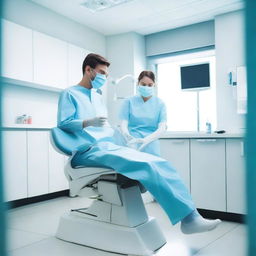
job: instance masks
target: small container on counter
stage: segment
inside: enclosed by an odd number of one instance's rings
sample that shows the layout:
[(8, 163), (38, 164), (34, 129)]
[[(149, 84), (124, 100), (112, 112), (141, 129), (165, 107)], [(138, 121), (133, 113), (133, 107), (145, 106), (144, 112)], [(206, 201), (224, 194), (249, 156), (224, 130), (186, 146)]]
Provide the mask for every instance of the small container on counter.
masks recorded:
[(16, 119), (16, 123), (19, 124), (32, 124), (32, 116), (28, 116), (27, 114), (23, 114), (22, 116), (18, 116)]
[(210, 134), (212, 131), (211, 123), (207, 121), (206, 124), (206, 133)]
[(25, 114), (21, 116), (24, 118), (22, 119), (23, 123), (23, 124), (27, 124), (27, 115)]
[(22, 116), (18, 116), (16, 119), (16, 123), (18, 124), (22, 124), (23, 122), (23, 117)]
[(27, 124), (32, 124), (32, 116), (28, 116), (27, 119)]

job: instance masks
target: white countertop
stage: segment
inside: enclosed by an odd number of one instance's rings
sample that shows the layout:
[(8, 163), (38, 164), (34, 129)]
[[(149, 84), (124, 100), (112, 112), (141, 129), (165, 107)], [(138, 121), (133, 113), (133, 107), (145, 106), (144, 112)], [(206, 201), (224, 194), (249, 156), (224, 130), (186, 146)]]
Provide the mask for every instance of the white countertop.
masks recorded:
[(4, 125), (3, 124), (2, 129), (34, 129), (45, 130), (45, 129), (49, 130), (54, 127), (52, 126), (42, 126), (31, 124), (13, 124), (11, 125)]
[(188, 138), (186, 139), (193, 138), (210, 138), (208, 139), (215, 138), (242, 138), (246, 135), (243, 133), (230, 133), (228, 132), (220, 134), (214, 133), (209, 134), (204, 132), (166, 132), (165, 134), (161, 136), (161, 139), (167, 139), (184, 138)]
[[(213, 133), (209, 134), (204, 132), (174, 132), (166, 131), (161, 137), (161, 139), (178, 139), (182, 138), (186, 139), (193, 138), (204, 138), (208, 139), (215, 138), (241, 138), (245, 137), (245, 133), (235, 133), (228, 132), (221, 134)], [(41, 130), (49, 130), (54, 127), (52, 126), (40, 126), (32, 124), (14, 124), (10, 125), (6, 125), (2, 126), (2, 129), (25, 129), (30, 130), (28, 129), (36, 130), (34, 129)]]

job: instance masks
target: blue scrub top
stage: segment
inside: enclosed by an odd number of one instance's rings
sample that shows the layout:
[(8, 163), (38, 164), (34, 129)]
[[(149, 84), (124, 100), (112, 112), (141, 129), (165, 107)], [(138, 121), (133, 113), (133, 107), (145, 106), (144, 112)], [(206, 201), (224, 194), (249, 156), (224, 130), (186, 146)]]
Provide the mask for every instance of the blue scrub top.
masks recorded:
[(145, 102), (141, 96), (137, 95), (125, 100), (122, 106), (118, 117), (122, 120), (128, 120), (128, 129), (131, 135), (135, 137), (140, 137), (138, 138), (144, 137), (156, 131), (158, 128), (159, 123), (167, 121), (166, 114), (166, 108), (164, 103), (159, 97), (153, 96)]
[[(58, 127), (66, 132), (71, 133), (74, 139), (74, 144), (80, 145), (85, 145), (86, 147), (100, 141), (113, 141), (114, 130), (110, 126), (96, 127), (88, 126), (90, 127), (83, 128), (83, 121), (99, 116), (107, 117), (107, 111), (102, 98), (101, 94), (94, 89), (88, 89), (79, 85), (75, 85), (64, 90), (61, 94), (59, 99), (58, 108)], [(78, 148), (70, 148), (70, 151), (74, 151)]]

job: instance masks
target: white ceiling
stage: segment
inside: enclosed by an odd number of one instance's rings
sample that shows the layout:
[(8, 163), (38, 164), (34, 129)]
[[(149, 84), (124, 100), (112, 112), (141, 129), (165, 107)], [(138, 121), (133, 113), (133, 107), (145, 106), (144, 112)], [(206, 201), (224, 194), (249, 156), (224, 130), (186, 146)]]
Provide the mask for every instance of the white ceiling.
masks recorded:
[(29, 0), (35, 3), (50, 9), (51, 10), (97, 31), (105, 35), (110, 35), (134, 31), (144, 35), (175, 28), (208, 20), (213, 20), (215, 16), (221, 14), (241, 9), (244, 7), (244, 0), (134, 0), (121, 5), (116, 6), (112, 8), (93, 13), (79, 4), (85, 1), (81, 0)]

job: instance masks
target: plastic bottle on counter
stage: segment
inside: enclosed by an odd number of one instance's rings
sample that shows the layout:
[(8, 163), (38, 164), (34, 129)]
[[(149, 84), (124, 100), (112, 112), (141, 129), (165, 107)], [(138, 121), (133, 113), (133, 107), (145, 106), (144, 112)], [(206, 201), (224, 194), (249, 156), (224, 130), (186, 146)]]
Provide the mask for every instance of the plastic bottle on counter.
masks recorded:
[(23, 117), (21, 116), (17, 116), (16, 121), (17, 124), (19, 124), (23, 123)]
[(208, 121), (206, 123), (206, 133), (210, 134), (212, 131), (211, 123)]
[(32, 124), (32, 116), (28, 116), (27, 119), (27, 124)]
[(23, 124), (27, 124), (27, 115), (25, 114), (23, 115), (22, 116), (22, 122)]

